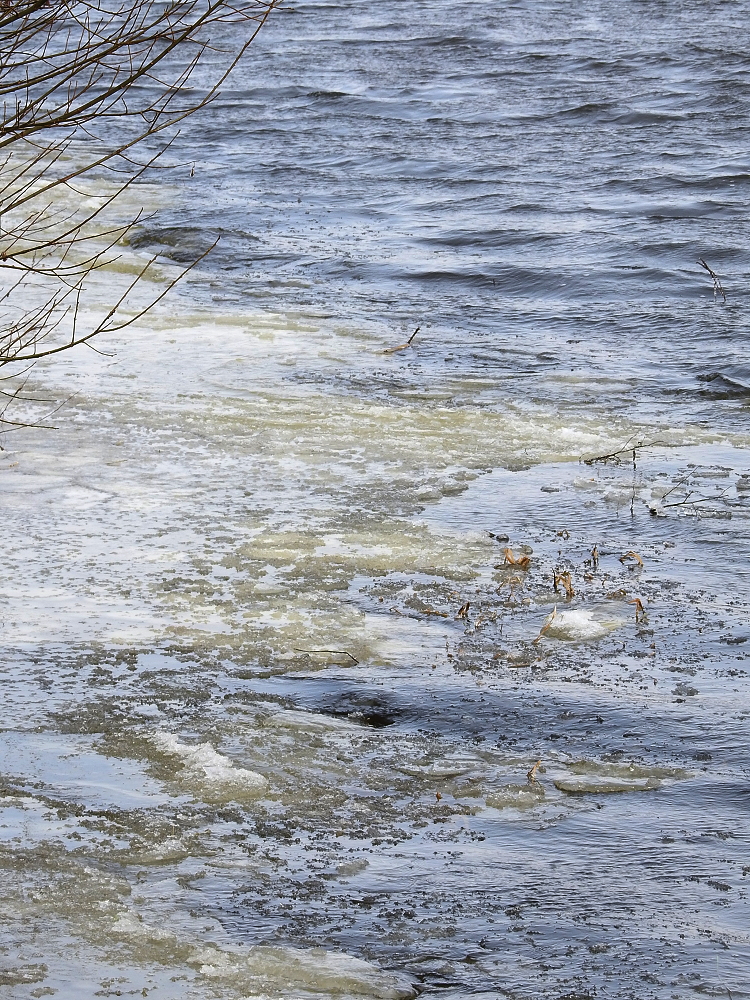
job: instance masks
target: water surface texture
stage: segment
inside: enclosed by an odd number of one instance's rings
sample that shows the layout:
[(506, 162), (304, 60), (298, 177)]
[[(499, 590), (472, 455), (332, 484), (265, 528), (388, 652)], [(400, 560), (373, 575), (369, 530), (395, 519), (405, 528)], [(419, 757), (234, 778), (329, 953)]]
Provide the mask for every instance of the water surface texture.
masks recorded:
[[(750, 463), (748, 328), (749, 81), (747, 3), (382, 2), (302, 3), (278, 10), (218, 101), (180, 135), (172, 167), (132, 191), (149, 213), (97, 290), (103, 304), (143, 259), (159, 254), (158, 283), (220, 236), (218, 247), (159, 308), (125, 336), (36, 370), (38, 395), (62, 402), (51, 429), (5, 433), (0, 461), (6, 558), (0, 597), (3, 645), (0, 745), (0, 986), (10, 998), (130, 996), (196, 1000), (267, 998), (659, 998), (750, 996), (748, 670)], [(700, 256), (720, 274), (728, 300), (715, 297)]]

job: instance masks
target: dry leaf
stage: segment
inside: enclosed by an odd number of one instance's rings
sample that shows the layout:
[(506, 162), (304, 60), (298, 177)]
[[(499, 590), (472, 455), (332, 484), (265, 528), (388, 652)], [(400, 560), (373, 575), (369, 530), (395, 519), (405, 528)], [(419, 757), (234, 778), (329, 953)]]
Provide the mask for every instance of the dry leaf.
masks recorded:
[(517, 566), (525, 570), (529, 567), (531, 559), (528, 555), (521, 554), (517, 557), (515, 557), (511, 548), (504, 548), (504, 563), (510, 565)]
[(558, 592), (558, 583), (561, 583), (569, 599), (576, 595), (572, 585), (571, 574), (568, 572), (558, 574), (553, 572), (554, 582), (554, 588), (555, 592)]
[(465, 602), (467, 603), (463, 604), (457, 613), (456, 618), (459, 619), (467, 619), (470, 605), (470, 602)]
[(642, 621), (646, 615), (641, 599), (637, 598), (629, 601), (628, 603), (636, 605), (635, 614), (635, 618), (636, 624), (639, 620), (639, 614)]
[(547, 621), (540, 631), (539, 635), (533, 640), (533, 644), (538, 643), (544, 634), (552, 623), (556, 616), (556, 605), (555, 605), (552, 612)]
[(536, 780), (536, 772), (542, 763), (540, 758), (527, 773), (527, 779), (528, 783), (533, 784)]
[(630, 559), (634, 560), (634, 561), (643, 568), (644, 564), (642, 558), (634, 551), (630, 550), (620, 557), (620, 562), (623, 563)]

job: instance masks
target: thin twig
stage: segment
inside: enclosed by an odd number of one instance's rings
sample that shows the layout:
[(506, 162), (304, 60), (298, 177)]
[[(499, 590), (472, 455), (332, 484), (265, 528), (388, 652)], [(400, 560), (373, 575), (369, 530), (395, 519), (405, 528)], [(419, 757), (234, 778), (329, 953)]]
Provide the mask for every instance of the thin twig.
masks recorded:
[(706, 270), (713, 280), (713, 286), (714, 300), (716, 299), (717, 293), (721, 294), (725, 304), (726, 302), (726, 295), (720, 280), (718, 276), (706, 262), (704, 259), (700, 258), (697, 262), (704, 270)]
[(421, 328), (418, 326), (406, 342), (383, 351), (384, 354), (392, 354), (406, 349), (410, 347), (414, 339)]
[(671, 446), (668, 442), (656, 441), (638, 441), (633, 443), (634, 434), (622, 447), (610, 453), (605, 454), (582, 459), (584, 464), (590, 465), (611, 460), (619, 461), (620, 457), (630, 452), (633, 452), (633, 461), (635, 461), (635, 451), (656, 446), (670, 447)]
[(359, 662), (354, 656), (347, 651), (343, 650), (319, 649), (304, 649), (295, 647), (294, 651), (310, 654), (327, 654), (344, 655), (350, 658), (356, 666)]

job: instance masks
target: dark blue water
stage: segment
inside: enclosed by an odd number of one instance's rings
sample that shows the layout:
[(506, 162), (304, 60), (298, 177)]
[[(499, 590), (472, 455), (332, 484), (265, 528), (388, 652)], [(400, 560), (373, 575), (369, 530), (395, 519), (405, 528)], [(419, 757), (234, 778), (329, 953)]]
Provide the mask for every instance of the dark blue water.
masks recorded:
[[(201, 142), (199, 166), (189, 188), (191, 226), (223, 239), (212, 259), (225, 293), (292, 310), (314, 311), (353, 326), (406, 333), (421, 325), (420, 375), (429, 380), (461, 371), (499, 378), (504, 395), (579, 406), (582, 391), (560, 380), (571, 372), (595, 383), (591, 399), (606, 393), (611, 403), (645, 419), (692, 421), (744, 432), (750, 375), (747, 365), (747, 209), (750, 184), (746, 7), (742, 4), (406, 3), (301, 4), (279, 9), (214, 107), (186, 134), (186, 147)], [(703, 257), (723, 280), (728, 302), (714, 301), (711, 278), (695, 263)]]

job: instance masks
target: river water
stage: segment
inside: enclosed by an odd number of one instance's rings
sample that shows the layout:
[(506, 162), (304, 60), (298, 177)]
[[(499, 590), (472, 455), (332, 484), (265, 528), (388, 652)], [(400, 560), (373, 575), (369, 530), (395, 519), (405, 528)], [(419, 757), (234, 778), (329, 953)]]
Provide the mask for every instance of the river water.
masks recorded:
[[(750, 462), (748, 327), (749, 64), (747, 3), (467, 2), (300, 3), (277, 11), (219, 100), (180, 136), (173, 167), (136, 190), (150, 215), (100, 282), (101, 302), (142, 259), (158, 252), (162, 279), (220, 236), (218, 248), (144, 321), (122, 335), (36, 370), (34, 391), (56, 402), (55, 428), (5, 433), (0, 461), (6, 558), (1, 590), (3, 712), (0, 745), (0, 992), (7, 997), (302, 998), (312, 997), (659, 998), (750, 996), (748, 669)], [(700, 256), (720, 275), (727, 297), (715, 296)]]

